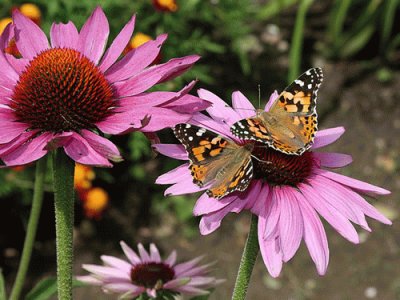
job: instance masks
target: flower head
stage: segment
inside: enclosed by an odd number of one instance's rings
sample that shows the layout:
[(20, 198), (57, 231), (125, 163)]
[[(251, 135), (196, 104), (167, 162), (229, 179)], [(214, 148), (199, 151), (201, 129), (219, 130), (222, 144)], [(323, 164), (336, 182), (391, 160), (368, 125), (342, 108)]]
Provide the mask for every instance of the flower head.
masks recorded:
[[(329, 259), (329, 251), (326, 234), (318, 213), (345, 238), (354, 243), (359, 243), (359, 237), (351, 222), (359, 225), (366, 230), (371, 231), (364, 216), (368, 216), (385, 224), (392, 223), (359, 195), (362, 194), (383, 195), (391, 193), (382, 188), (327, 170), (331, 168), (340, 168), (350, 164), (352, 160), (349, 155), (339, 153), (317, 152), (313, 151), (336, 141), (344, 132), (344, 128), (339, 127), (318, 131), (311, 150), (299, 156), (285, 154), (255, 143), (252, 153), (253, 179), (245, 191), (232, 193), (219, 200), (210, 197), (205, 193), (198, 199), (194, 208), (194, 215), (201, 216), (200, 227), (201, 234), (209, 234), (219, 227), (223, 218), (230, 212), (238, 213), (247, 209), (259, 217), (258, 228), (258, 236), (260, 248), (264, 262), (270, 274), (275, 277), (280, 274), (283, 262), (289, 261), (295, 254), (303, 239), (320, 275), (325, 274)], [(231, 134), (230, 127), (240, 119), (251, 117), (255, 114), (255, 109), (249, 100), (239, 92), (234, 92), (232, 98), (233, 108), (227, 106), (223, 100), (206, 90), (199, 90), (200, 97), (213, 103), (207, 110), (210, 117), (197, 113), (189, 123), (203, 127), (230, 139), (238, 144), (245, 143)], [(200, 187), (194, 184), (188, 168), (189, 164), (185, 164), (159, 177), (156, 182), (160, 184), (174, 184), (164, 192), (173, 195), (192, 193), (206, 190), (208, 186)], [(182, 145), (157, 144), (153, 146), (162, 154), (181, 160), (188, 160), (187, 154)], [(275, 91), (265, 108), (267, 112), (278, 95)]]
[[(79, 33), (72, 22), (65, 24), (53, 24), (50, 33), (50, 45), (45, 34), (36, 24), (16, 10), (13, 13), (13, 23), (7, 26), (0, 38), (0, 124), (4, 129), (0, 137), (0, 158), (7, 166), (22, 165), (38, 159), (57, 147), (63, 147), (67, 155), (77, 162), (88, 165), (112, 167), (111, 161), (121, 161), (120, 153), (114, 144), (102, 136), (102, 134), (122, 134), (137, 130), (150, 133), (190, 119), (192, 113), (205, 108), (208, 104), (204, 101), (188, 94), (194, 83), (193, 81), (179, 92), (145, 92), (150, 88), (157, 84), (174, 78), (189, 69), (200, 57), (194, 55), (174, 59), (162, 64), (149, 66), (158, 55), (161, 47), (168, 36), (163, 34), (139, 47), (119, 60), (120, 56), (130, 39), (134, 28), (135, 16), (128, 22), (111, 44), (108, 50), (104, 53), (109, 33), (109, 25), (102, 9), (98, 7), (83, 26)], [(21, 56), (20, 60), (5, 52), (13, 39)]]
[(152, 0), (153, 6), (158, 10), (164, 12), (174, 12), (178, 10), (178, 6), (175, 0)]
[(208, 290), (223, 281), (213, 277), (207, 276), (210, 265), (199, 265), (201, 257), (196, 258), (190, 261), (184, 263), (176, 264), (176, 260), (177, 256), (175, 250), (170, 254), (167, 259), (163, 260), (157, 248), (154, 244), (150, 244), (150, 254), (146, 251), (142, 244), (138, 244), (138, 254), (133, 251), (127, 244), (121, 241), (121, 246), (128, 260), (126, 261), (115, 257), (103, 255), (101, 258), (105, 266), (89, 265), (83, 265), (84, 269), (91, 273), (91, 275), (79, 276), (78, 280), (94, 285), (101, 286), (104, 291), (110, 293), (118, 293), (124, 295), (120, 298), (126, 298), (130, 299), (135, 298), (144, 293), (150, 298), (155, 298), (166, 293), (173, 294), (179, 293), (194, 296), (208, 294)]

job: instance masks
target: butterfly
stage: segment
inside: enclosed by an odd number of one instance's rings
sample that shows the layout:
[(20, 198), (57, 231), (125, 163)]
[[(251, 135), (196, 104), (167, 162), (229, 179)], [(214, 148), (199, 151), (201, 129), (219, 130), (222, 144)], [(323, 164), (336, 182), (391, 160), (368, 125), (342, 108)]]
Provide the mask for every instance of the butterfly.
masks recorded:
[(245, 140), (252, 140), (263, 143), (276, 150), (291, 155), (300, 155), (310, 148), (317, 130), (317, 120), (316, 103), (318, 90), (323, 80), (323, 74), (321, 68), (312, 68), (301, 75), (283, 91), (273, 103), (269, 111), (257, 110), (256, 116), (241, 120), (233, 124), (230, 129), (232, 133), (239, 138)]
[(251, 153), (254, 143), (248, 143), (244, 145), (239, 145), (227, 138), (204, 128), (188, 124), (179, 124), (174, 127), (174, 133), (177, 138), (183, 145), (187, 151), (190, 162), (189, 168), (193, 178), (193, 182), (200, 187), (211, 184), (206, 192), (208, 196), (219, 199), (235, 191), (244, 191), (248, 186), (253, 176), (253, 164), (251, 158)]

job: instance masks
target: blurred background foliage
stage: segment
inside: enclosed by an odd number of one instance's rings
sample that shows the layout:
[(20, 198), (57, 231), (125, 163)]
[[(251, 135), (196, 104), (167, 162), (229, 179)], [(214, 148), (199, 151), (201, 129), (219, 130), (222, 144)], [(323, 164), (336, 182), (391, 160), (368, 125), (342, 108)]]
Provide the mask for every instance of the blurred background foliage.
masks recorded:
[[(240, 0), (199, 0), (169, 1), (174, 5), (162, 8), (156, 0), (89, 0), (81, 1), (59, 0), (38, 0), (32, 2), (39, 8), (41, 16), (38, 22), (47, 34), (52, 23), (72, 21), (80, 28), (97, 4), (105, 10), (110, 24), (109, 44), (134, 13), (137, 17), (134, 35), (140, 33), (151, 39), (162, 33), (168, 33), (169, 37), (163, 47), (159, 61), (164, 62), (171, 58), (197, 53), (203, 57), (191, 70), (176, 80), (162, 85), (158, 89), (177, 90), (194, 78), (200, 80), (196, 87), (209, 89), (229, 102), (231, 93), (235, 90), (242, 90), (258, 107), (258, 85), (261, 85), (261, 99), (267, 99), (274, 89), (282, 90), (286, 84), (308, 68), (314, 66), (324, 67), (344, 63), (355, 68), (346, 84), (353, 84), (361, 73), (363, 77), (372, 74), (381, 82), (390, 82), (400, 65), (400, 12), (398, 0), (332, 0), (324, 1), (302, 0)], [(197, 221), (191, 213), (196, 198), (184, 196), (166, 198), (162, 195), (165, 187), (153, 185), (157, 176), (177, 166), (177, 162), (158, 156), (152, 152), (149, 140), (141, 133), (134, 133), (128, 136), (112, 137), (119, 147), (126, 161), (115, 165), (113, 169), (83, 169), (83, 182), (76, 182), (78, 198), (76, 226), (85, 238), (103, 243), (113, 243), (121, 239), (132, 241), (137, 234), (151, 239), (148, 227), (157, 224), (163, 229), (157, 234), (161, 235), (173, 232), (175, 227), (180, 227), (187, 237), (197, 235)], [(23, 240), (33, 183), (34, 166), (27, 166), (23, 168), (0, 169), (0, 231), (1, 265), (6, 275), (14, 272)], [(47, 195), (41, 218), (38, 238), (39, 242), (52, 241), (54, 237), (52, 199)], [(24, 1), (2, 0), (0, 4), (0, 18), (10, 17), (12, 9), (21, 7)], [(168, 129), (158, 133), (163, 142), (171, 143), (176, 141)], [(346, 67), (334, 76), (345, 76), (350, 67)], [(322, 119), (332, 106), (321, 107)], [(40, 245), (42, 251), (35, 254), (42, 257), (47, 254)], [(48, 177), (48, 192), (51, 187)], [(96, 187), (96, 192), (90, 193)]]

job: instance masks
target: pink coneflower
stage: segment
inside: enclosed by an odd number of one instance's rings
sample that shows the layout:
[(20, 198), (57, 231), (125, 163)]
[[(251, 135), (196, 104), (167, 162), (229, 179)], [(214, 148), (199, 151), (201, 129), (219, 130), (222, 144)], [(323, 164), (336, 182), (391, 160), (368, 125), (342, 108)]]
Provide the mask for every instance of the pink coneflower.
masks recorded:
[[(276, 277), (280, 274), (283, 263), (288, 261), (294, 256), (303, 238), (320, 275), (325, 274), (329, 259), (329, 251), (326, 234), (318, 214), (334, 227), (342, 236), (355, 244), (359, 243), (359, 237), (351, 222), (358, 224), (367, 231), (371, 231), (364, 216), (368, 216), (385, 224), (392, 223), (361, 197), (359, 193), (374, 195), (383, 195), (391, 193), (379, 187), (327, 170), (327, 168), (339, 168), (350, 164), (352, 160), (348, 154), (309, 151), (300, 156), (286, 155), (264, 146), (258, 148), (256, 143), (253, 152), (253, 179), (245, 192), (235, 192), (226, 196), (219, 201), (210, 197), (205, 193), (198, 199), (194, 209), (194, 215), (201, 216), (200, 232), (205, 235), (215, 231), (220, 225), (223, 218), (230, 212), (238, 213), (246, 208), (259, 217), (258, 228), (258, 236), (260, 248), (264, 262), (271, 276)], [(217, 96), (206, 90), (199, 90), (200, 97), (213, 103), (207, 110), (210, 117), (200, 114), (194, 116), (190, 123), (210, 130), (229, 138), (239, 144), (244, 143), (230, 133), (230, 126), (241, 119), (250, 117), (255, 114), (255, 109), (248, 99), (238, 91), (232, 95), (233, 109)], [(162, 184), (174, 184), (164, 192), (168, 195), (186, 194), (206, 190), (209, 186), (199, 187), (194, 184), (188, 168), (189, 164), (185, 164), (159, 177), (155, 183)], [(343, 126), (318, 131), (311, 149), (314, 150), (333, 143), (345, 132)], [(159, 144), (153, 146), (162, 154), (181, 160), (189, 160), (183, 145)], [(275, 91), (266, 106), (267, 111), (278, 95)]]
[(138, 255), (125, 243), (121, 240), (121, 246), (128, 260), (127, 261), (111, 256), (100, 256), (105, 266), (83, 264), (83, 268), (93, 274), (84, 276), (78, 276), (77, 279), (83, 282), (94, 285), (101, 286), (105, 292), (122, 294), (124, 299), (131, 299), (145, 293), (151, 298), (163, 299), (161, 295), (183, 294), (195, 296), (208, 294), (210, 289), (224, 281), (208, 276), (210, 264), (204, 265), (199, 265), (199, 261), (203, 258), (199, 257), (184, 263), (176, 264), (176, 251), (174, 251), (164, 260), (160, 257), (160, 253), (154, 244), (150, 244), (150, 254), (146, 251), (142, 244), (138, 244)]
[[(50, 33), (50, 45), (46, 36), (40, 28), (16, 9), (13, 13), (13, 24), (8, 25), (0, 39), (0, 126), (3, 130), (0, 134), (0, 157), (7, 166), (27, 164), (38, 159), (54, 148), (63, 147), (67, 155), (77, 162), (88, 165), (112, 166), (111, 162), (120, 160), (120, 154), (116, 146), (102, 135), (105, 134), (122, 134), (136, 130), (147, 132), (153, 132), (190, 119), (192, 113), (203, 109), (208, 103), (187, 94), (194, 85), (194, 81), (179, 92), (145, 92), (150, 88), (157, 84), (171, 79), (181, 74), (191, 67), (200, 57), (194, 55), (173, 59), (163, 64), (148, 67), (158, 55), (167, 36), (163, 34), (139, 47), (119, 60), (118, 59), (132, 36), (135, 22), (135, 16), (128, 22), (111, 44), (108, 50), (104, 53), (109, 33), (108, 21), (102, 9), (97, 7), (79, 32), (72, 22), (65, 24), (53, 24)], [(13, 39), (23, 58), (17, 59), (4, 51)]]

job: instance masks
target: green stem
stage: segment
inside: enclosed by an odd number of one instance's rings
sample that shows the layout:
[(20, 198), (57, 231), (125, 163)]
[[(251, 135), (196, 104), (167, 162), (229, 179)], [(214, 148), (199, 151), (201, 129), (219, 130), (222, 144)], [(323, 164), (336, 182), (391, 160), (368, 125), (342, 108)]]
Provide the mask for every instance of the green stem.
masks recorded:
[(313, 0), (301, 0), (300, 3), (295, 22), (295, 24), (289, 55), (289, 66), (288, 79), (288, 83), (291, 83), (299, 75), (300, 71), (301, 60), (303, 39), (305, 19), (309, 6), (312, 4)]
[(259, 250), (258, 238), (257, 231), (258, 218), (256, 215), (252, 215), (250, 229), (244, 250), (242, 256), (238, 272), (234, 289), (232, 297), (232, 300), (244, 300), (246, 296), (247, 291), (251, 275)]
[(44, 181), (47, 163), (47, 158), (43, 158), (36, 162), (36, 169), (34, 189), (31, 210), (26, 233), (23, 250), (16, 278), (11, 293), (10, 300), (16, 300), (20, 299), (20, 295), (23, 287), (26, 275), (28, 269), (35, 240), (37, 228), (42, 206), (44, 186)]
[(58, 297), (59, 300), (68, 300), (72, 299), (72, 275), (73, 253), (73, 231), (74, 209), (74, 161), (69, 158), (60, 148), (54, 153), (53, 162), (53, 174), (55, 198), (56, 235), (57, 261), (57, 275)]

